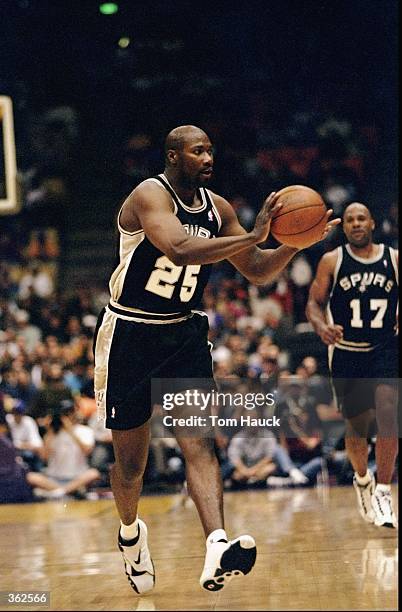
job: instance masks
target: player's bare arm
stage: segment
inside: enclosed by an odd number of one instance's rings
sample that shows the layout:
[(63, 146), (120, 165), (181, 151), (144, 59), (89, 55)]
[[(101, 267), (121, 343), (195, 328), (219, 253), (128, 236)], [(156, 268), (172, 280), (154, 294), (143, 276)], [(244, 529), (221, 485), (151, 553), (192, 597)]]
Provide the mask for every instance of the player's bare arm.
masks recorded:
[(334, 275), (337, 258), (337, 251), (333, 250), (322, 257), (319, 263), (317, 270), (316, 275), (310, 288), (309, 296), (306, 308), (306, 316), (313, 326), (315, 331), (320, 337), (323, 342), (328, 345), (333, 344), (341, 339), (343, 335), (343, 329), (341, 325), (327, 323), (325, 309), (328, 302), (331, 285)]
[[(286, 266), (299, 249), (282, 245), (275, 249), (262, 249), (254, 245), (229, 258), (231, 262), (250, 282), (261, 285), (271, 283)], [(231, 206), (226, 200), (217, 194), (213, 194), (214, 201), (220, 213), (222, 221), (221, 235), (227, 236), (240, 235), (245, 235), (246, 231), (239, 222), (236, 215)], [(274, 215), (281, 206), (274, 191), (266, 198), (256, 220), (256, 225), (262, 223), (265, 230), (265, 236), (260, 242), (264, 241), (268, 237), (271, 221)], [(332, 228), (339, 223), (340, 218), (327, 222), (320, 239), (324, 239)], [(329, 210), (326, 215), (328, 220), (333, 211)]]
[(123, 229), (131, 232), (143, 229), (147, 237), (155, 247), (161, 250), (175, 265), (204, 264), (213, 263), (228, 258), (242, 250), (266, 240), (269, 230), (270, 221), (275, 211), (280, 209), (275, 204), (275, 194), (271, 194), (264, 205), (258, 216), (253, 230), (248, 233), (244, 230), (235, 234), (209, 240), (188, 235), (174, 213), (172, 202), (168, 194), (163, 192), (158, 185), (150, 183), (143, 183), (132, 192), (124, 203), (120, 219)]

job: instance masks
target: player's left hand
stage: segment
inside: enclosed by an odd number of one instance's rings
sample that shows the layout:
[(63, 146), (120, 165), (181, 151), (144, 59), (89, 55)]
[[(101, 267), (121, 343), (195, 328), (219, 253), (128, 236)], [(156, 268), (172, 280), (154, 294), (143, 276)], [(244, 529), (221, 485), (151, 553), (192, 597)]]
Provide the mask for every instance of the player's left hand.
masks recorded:
[(330, 231), (342, 222), (342, 218), (336, 218), (329, 221), (329, 217), (333, 214), (333, 209), (329, 209), (326, 214), (327, 218), (327, 222), (324, 228), (322, 235), (320, 239), (321, 240), (325, 239)]
[(325, 239), (328, 235), (330, 231), (331, 231), (338, 225), (342, 222), (342, 218), (336, 218), (329, 221), (329, 217), (333, 214), (333, 209), (331, 209), (326, 212), (327, 222), (323, 230), (321, 237), (317, 240), (312, 241), (312, 242), (304, 247), (302, 248), (307, 248)]

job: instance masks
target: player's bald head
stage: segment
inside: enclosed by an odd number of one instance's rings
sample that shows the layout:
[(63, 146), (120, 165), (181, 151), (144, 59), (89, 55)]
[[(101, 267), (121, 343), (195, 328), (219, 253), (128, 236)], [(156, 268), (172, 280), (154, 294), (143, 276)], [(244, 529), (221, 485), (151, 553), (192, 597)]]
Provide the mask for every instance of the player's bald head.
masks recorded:
[(348, 214), (355, 214), (362, 213), (362, 212), (366, 215), (372, 220), (372, 216), (370, 211), (366, 205), (362, 203), (358, 202), (351, 202), (345, 209), (343, 215), (343, 220), (345, 220)]
[(349, 243), (356, 248), (364, 248), (372, 242), (372, 235), (375, 225), (373, 218), (370, 211), (367, 206), (359, 202), (353, 202), (346, 207), (343, 216), (343, 230)]
[(205, 132), (196, 126), (190, 125), (182, 125), (184, 126), (179, 126), (170, 131), (166, 138), (165, 143), (165, 154), (167, 154), (169, 150), (181, 151), (186, 143), (190, 143), (195, 140), (200, 139), (208, 138)]

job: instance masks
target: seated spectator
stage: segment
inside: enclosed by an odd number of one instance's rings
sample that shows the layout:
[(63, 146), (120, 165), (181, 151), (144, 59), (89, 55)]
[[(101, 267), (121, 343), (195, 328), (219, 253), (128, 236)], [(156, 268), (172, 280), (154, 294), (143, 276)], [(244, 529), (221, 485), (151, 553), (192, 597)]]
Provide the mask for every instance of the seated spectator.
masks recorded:
[(273, 448), (275, 444), (275, 438), (264, 436), (260, 430), (253, 433), (251, 428), (247, 428), (234, 436), (229, 445), (228, 450), (228, 457), (233, 469), (231, 477), (235, 483), (252, 484), (259, 482), (265, 482), (268, 476), (276, 470), (276, 465), (272, 460)]
[(42, 484), (40, 494), (44, 497), (59, 497), (77, 492), (81, 493), (90, 484), (100, 478), (99, 470), (89, 467), (88, 459), (94, 448), (95, 444), (94, 434), (90, 427), (76, 423), (74, 406), (71, 402), (67, 407), (60, 406), (59, 410), (53, 412), (53, 416), (49, 416), (47, 430), (44, 440), (45, 454), (48, 464), (46, 471), (47, 481)]
[[(285, 449), (280, 446), (272, 432), (263, 427), (244, 426), (230, 441), (227, 453), (229, 461), (233, 469), (230, 475), (234, 482), (244, 484), (265, 483), (269, 484), (270, 475), (278, 471), (289, 474), (289, 480), (294, 484), (304, 484), (308, 481), (299, 471), (289, 458)], [(256, 410), (247, 410), (243, 414), (257, 419), (260, 413)], [(229, 476), (228, 466), (225, 464), (225, 477)]]
[(43, 441), (39, 433), (38, 427), (34, 419), (26, 414), (26, 404), (21, 400), (15, 400), (11, 415), (7, 414), (6, 418), (10, 430), (13, 443), (18, 453), (31, 470), (36, 472), (40, 471), (43, 466)]
[(50, 364), (47, 372), (45, 375), (45, 383), (36, 396), (33, 402), (31, 410), (31, 415), (37, 420), (51, 415), (56, 407), (64, 400), (73, 402), (73, 396), (71, 390), (67, 387), (63, 381), (63, 370), (60, 363), (55, 362)]
[(0, 396), (0, 503), (24, 503), (34, 501), (33, 487), (39, 487), (44, 485), (47, 479), (42, 474), (35, 472), (30, 472), (24, 465), (15, 448), (13, 443), (3, 407), (2, 399)]
[[(323, 463), (321, 441), (322, 437), (318, 418), (309, 405), (300, 405), (291, 409), (281, 420), (282, 430), (280, 436), (281, 440), (281, 444), (288, 452), (291, 460), (305, 477), (310, 485), (315, 484), (317, 475), (321, 471)], [(271, 480), (268, 484), (282, 486), (295, 484), (290, 477), (289, 479), (284, 478), (275, 482)]]

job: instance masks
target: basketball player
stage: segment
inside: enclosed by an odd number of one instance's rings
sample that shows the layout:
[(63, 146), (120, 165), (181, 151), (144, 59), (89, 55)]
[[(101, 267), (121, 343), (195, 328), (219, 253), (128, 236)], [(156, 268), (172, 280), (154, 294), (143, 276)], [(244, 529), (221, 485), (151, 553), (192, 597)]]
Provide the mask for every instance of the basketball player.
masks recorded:
[[(343, 218), (343, 229), (347, 239), (347, 244), (325, 254), (319, 263), (316, 275), (311, 287), (306, 313), (315, 330), (328, 346), (329, 364), (337, 401), (346, 421), (345, 443), (348, 456), (355, 471), (353, 484), (356, 490), (360, 513), (365, 520), (378, 526), (397, 528), (397, 521), (392, 505), (390, 485), (394, 470), (398, 447), (397, 428), (397, 389), (396, 380), (398, 376), (397, 324), (398, 286), (397, 252), (390, 247), (374, 243), (372, 235), (375, 225), (370, 212), (364, 204), (352, 203), (346, 207)], [(377, 486), (372, 473), (368, 469), (368, 444), (367, 440), (374, 415), (378, 431), (376, 443)]]
[[(147, 544), (147, 526), (137, 517), (137, 506), (147, 459), (150, 435), (151, 397), (151, 378), (212, 378), (212, 361), (207, 339), (208, 323), (205, 313), (197, 311), (213, 263), (228, 258), (252, 283), (269, 283), (294, 256), (296, 249), (282, 246), (274, 250), (260, 250), (256, 245), (267, 240), (272, 216), (281, 206), (273, 192), (265, 201), (257, 217), (253, 230), (247, 233), (240, 225), (230, 203), (206, 188), (213, 173), (213, 148), (208, 136), (196, 126), (181, 126), (168, 133), (165, 149), (166, 164), (164, 173), (139, 184), (124, 202), (118, 216), (120, 239), (119, 260), (110, 280), (111, 301), (99, 318), (95, 343), (95, 385), (98, 408), (106, 415), (106, 427), (112, 428), (115, 462), (111, 474), (112, 487), (121, 522), (118, 540), (129, 582), (136, 593), (141, 594), (151, 590), (154, 584), (154, 569)], [(200, 581), (202, 587), (211, 591), (220, 590), (234, 576), (247, 574), (254, 565), (256, 554), (255, 540), (247, 534), (230, 541), (224, 529), (222, 486), (219, 467), (213, 448), (213, 440), (182, 436), (177, 439), (185, 458), (188, 488), (197, 508), (207, 540), (206, 560)], [(323, 238), (338, 221), (327, 222)]]

